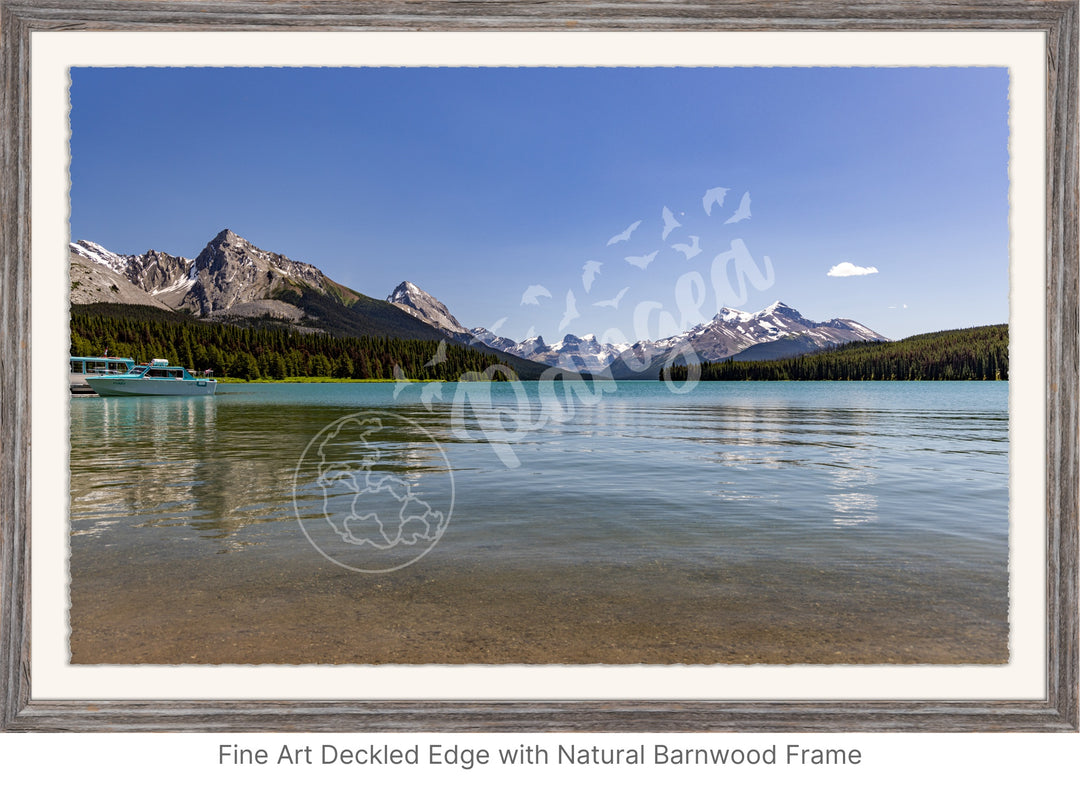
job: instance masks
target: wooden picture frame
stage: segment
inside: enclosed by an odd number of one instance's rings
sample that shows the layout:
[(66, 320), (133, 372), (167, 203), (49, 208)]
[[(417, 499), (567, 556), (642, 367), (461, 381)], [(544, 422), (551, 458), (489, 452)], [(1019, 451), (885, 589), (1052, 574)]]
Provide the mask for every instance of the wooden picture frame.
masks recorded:
[[(1080, 726), (1078, 703), (1078, 498), (1080, 491), (1077, 456), (1078, 314), (1078, 171), (1077, 167), (1078, 7), (1076, 0), (946, 0), (836, 3), (825, 0), (770, 4), (759, 0), (601, 3), (542, 0), (531, 3), (374, 0), (360, 2), (163, 1), (143, 3), (76, 0), (0, 0), (0, 46), (3, 62), (0, 187), (0, 432), (4, 439), (0, 459), (0, 729), (11, 731), (569, 731), (671, 732), (680, 731), (1076, 731)], [(1046, 696), (1043, 700), (889, 701), (566, 701), (548, 702), (374, 701), (44, 701), (32, 699), (30, 661), (30, 529), (32, 510), (29, 475), (31, 406), (30, 263), (30, 37), (32, 32), (66, 30), (192, 31), (207, 30), (598, 31), (930, 31), (1032, 31), (1044, 33), (1046, 42), (1047, 356), (1046, 405), (1047, 516), (1046, 567)]]

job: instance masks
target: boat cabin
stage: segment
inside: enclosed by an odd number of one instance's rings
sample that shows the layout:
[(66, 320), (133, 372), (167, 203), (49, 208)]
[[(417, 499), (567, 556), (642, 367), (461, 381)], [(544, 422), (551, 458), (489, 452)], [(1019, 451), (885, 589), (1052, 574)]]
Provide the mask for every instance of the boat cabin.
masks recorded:
[(146, 379), (196, 379), (190, 371), (178, 366), (170, 366), (167, 359), (152, 359), (151, 363), (135, 366), (131, 371), (132, 375)]
[(93, 357), (69, 356), (69, 389), (71, 393), (85, 394), (94, 392), (86, 381), (86, 376), (120, 375), (130, 373), (135, 365), (134, 359), (130, 358), (99, 356)]
[(69, 374), (85, 375), (121, 374), (130, 372), (135, 364), (134, 359), (117, 357), (82, 357), (70, 356)]

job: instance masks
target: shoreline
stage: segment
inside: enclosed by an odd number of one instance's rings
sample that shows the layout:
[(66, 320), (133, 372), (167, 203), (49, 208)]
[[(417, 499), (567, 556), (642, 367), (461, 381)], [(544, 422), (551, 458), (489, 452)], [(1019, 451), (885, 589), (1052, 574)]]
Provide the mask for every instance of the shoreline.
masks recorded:
[(258, 384), (291, 383), (303, 384), (312, 383), (394, 383), (405, 382), (412, 383), (451, 382), (444, 379), (404, 379), (362, 378), (352, 379), (317, 377), (293, 377), (280, 379), (262, 378), (247, 380), (239, 378), (223, 377), (216, 377), (218, 384)]
[[(537, 380), (516, 380), (512, 381), (496, 380), (404, 379), (375, 379), (301, 378), (269, 379), (265, 378), (246, 380), (236, 378), (216, 377), (217, 382), (224, 385), (241, 384), (268, 384), (283, 383), (296, 384), (319, 383), (379, 383), (383, 384), (412, 383), (425, 384), (434, 382), (455, 384), (473, 382), (494, 383), (521, 382), (519, 383), (538, 382)], [(977, 379), (955, 380), (870, 380), (848, 379), (829, 379), (827, 380), (698, 380), (695, 384), (716, 383), (835, 383), (882, 383), (886, 384), (901, 383), (1008, 383), (1008, 380), (991, 380)], [(613, 379), (612, 382), (619, 384), (664, 382), (661, 380), (621, 379)], [(597, 378), (583, 378), (589, 383)], [(604, 380), (609, 378), (598, 378)]]

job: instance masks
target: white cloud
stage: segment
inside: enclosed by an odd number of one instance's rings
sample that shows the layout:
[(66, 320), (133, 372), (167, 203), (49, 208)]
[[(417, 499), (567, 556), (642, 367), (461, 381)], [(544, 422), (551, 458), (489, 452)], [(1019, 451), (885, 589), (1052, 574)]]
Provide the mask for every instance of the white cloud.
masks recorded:
[(833, 266), (827, 273), (828, 276), (833, 277), (863, 276), (878, 273), (877, 267), (861, 267), (845, 261)]

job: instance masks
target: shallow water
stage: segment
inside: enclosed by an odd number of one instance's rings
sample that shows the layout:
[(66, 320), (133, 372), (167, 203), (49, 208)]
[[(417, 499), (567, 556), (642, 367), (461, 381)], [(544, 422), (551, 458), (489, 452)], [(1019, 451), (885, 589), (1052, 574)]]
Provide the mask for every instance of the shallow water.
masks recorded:
[(999, 662), (1007, 659), (1008, 463), (1008, 383), (704, 383), (678, 394), (661, 383), (633, 382), (610, 390), (587, 384), (300, 384), (220, 386), (215, 398), (78, 398), (71, 402), (72, 657), (75, 662), (408, 663), (587, 662)]

